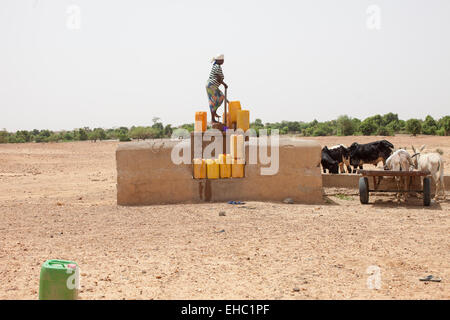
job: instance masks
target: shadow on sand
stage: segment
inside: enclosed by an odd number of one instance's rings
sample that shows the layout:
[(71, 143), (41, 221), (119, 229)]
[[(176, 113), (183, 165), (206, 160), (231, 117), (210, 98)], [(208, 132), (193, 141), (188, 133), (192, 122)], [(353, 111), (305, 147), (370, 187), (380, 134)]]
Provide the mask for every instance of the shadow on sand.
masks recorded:
[(368, 206), (379, 208), (416, 208), (421, 207), (426, 210), (443, 210), (441, 206), (442, 200), (438, 202), (432, 199), (430, 206), (423, 206), (423, 199), (421, 198), (409, 197), (407, 201), (402, 200), (401, 202), (391, 199), (377, 199), (373, 201), (369, 201)]

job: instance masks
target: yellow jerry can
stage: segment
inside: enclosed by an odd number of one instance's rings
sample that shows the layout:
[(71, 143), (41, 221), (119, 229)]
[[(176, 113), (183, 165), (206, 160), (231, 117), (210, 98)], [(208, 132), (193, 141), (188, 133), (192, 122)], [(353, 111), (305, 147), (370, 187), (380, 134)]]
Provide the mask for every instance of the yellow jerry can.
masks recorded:
[(195, 115), (194, 131), (197, 132), (202, 132), (206, 131), (207, 127), (207, 113), (205, 112), (196, 112)]
[(231, 168), (232, 174), (232, 178), (242, 178), (245, 176), (244, 173), (244, 168), (245, 164), (243, 160), (239, 160), (233, 159), (232, 162)]
[(230, 115), (231, 123), (236, 122), (237, 122), (237, 114), (238, 110), (241, 110), (241, 106), (240, 101), (230, 101), (228, 107)]
[(193, 159), (194, 174), (193, 174), (195, 179), (205, 179), (207, 175), (207, 171), (206, 160), (204, 159)]
[(244, 132), (248, 130), (249, 128), (249, 110), (239, 110), (237, 113), (237, 129), (242, 129)]
[(207, 178), (210, 179), (218, 179), (220, 175), (219, 172), (219, 160), (217, 159), (208, 159), (206, 160), (207, 168)]
[(230, 146), (231, 158), (234, 159), (244, 159), (245, 157), (245, 152), (244, 147), (245, 149), (244, 140), (244, 136), (239, 134), (233, 134), (231, 135), (230, 136)]
[(220, 178), (230, 178), (231, 176), (231, 155), (229, 154), (222, 154), (219, 156), (220, 170)]

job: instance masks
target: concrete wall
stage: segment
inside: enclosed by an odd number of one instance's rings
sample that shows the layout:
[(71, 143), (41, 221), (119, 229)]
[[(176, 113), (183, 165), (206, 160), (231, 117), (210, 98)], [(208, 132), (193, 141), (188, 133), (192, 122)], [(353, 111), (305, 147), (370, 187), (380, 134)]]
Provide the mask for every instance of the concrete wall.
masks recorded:
[[(320, 161), (321, 147), (316, 141), (280, 138), (279, 157), (279, 172), (274, 175), (260, 175), (260, 168), (268, 166), (259, 164), (248, 164), (249, 156), (248, 152), (250, 145), (254, 146), (256, 142), (252, 140), (246, 142), (246, 153), (247, 163), (245, 167), (245, 178), (238, 179), (198, 180), (192, 178), (192, 164), (175, 165), (171, 160), (171, 153), (174, 146), (181, 142), (175, 141), (155, 141), (120, 144), (116, 151), (117, 177), (117, 204), (122, 205), (142, 205), (184, 203), (195, 203), (236, 200), (275, 201), (281, 201), (288, 197), (292, 198), (296, 203), (322, 203), (322, 178), (320, 170)], [(191, 155), (190, 140), (184, 140), (184, 146)]]

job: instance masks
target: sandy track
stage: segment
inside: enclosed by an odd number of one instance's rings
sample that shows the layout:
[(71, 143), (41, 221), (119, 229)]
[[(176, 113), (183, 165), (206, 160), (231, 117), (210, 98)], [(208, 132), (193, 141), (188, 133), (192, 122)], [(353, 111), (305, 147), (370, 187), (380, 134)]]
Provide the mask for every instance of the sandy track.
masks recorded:
[[(115, 200), (115, 149), (118, 142), (0, 145), (0, 299), (37, 299), (40, 266), (48, 258), (72, 259), (81, 266), (82, 299), (147, 299), (270, 298), (277, 299), (402, 298), (449, 299), (450, 259), (450, 206), (449, 202), (435, 203), (429, 208), (422, 208), (420, 199), (413, 199), (407, 204), (396, 205), (393, 196), (371, 197), (372, 204), (362, 207), (353, 191), (329, 190), (324, 204), (308, 205), (250, 202), (240, 207), (221, 203), (212, 204), (132, 207), (117, 207)], [(448, 157), (450, 146), (449, 137), (416, 137), (417, 146), (424, 142), (432, 148), (441, 147)], [(367, 268), (374, 264), (381, 268), (381, 290), (367, 289)], [(364, 142), (366, 137), (317, 137), (321, 144)], [(418, 278), (429, 274), (437, 275), (444, 280), (440, 283), (421, 283)], [(408, 145), (410, 137), (390, 137), (390, 142)], [(218, 216), (223, 210), (227, 216)]]

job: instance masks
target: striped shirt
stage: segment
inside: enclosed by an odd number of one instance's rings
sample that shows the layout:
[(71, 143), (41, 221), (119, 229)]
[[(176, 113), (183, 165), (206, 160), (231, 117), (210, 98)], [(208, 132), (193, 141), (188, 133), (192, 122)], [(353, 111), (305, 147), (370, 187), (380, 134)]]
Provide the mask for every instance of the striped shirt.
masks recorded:
[(224, 77), (221, 66), (218, 64), (214, 64), (211, 71), (208, 81), (208, 83), (216, 87), (220, 87), (219, 86), (224, 79)]

